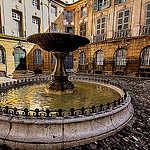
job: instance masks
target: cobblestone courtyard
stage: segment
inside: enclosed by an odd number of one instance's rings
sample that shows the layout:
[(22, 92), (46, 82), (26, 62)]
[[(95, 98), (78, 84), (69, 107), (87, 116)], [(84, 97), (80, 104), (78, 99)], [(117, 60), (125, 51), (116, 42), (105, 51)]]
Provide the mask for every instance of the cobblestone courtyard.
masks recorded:
[[(135, 78), (131, 77), (127, 77), (123, 78), (124, 77), (118, 77), (114, 76), (108, 77), (103, 76), (102, 78), (104, 78), (107, 80), (111, 80), (112, 82), (120, 84), (131, 96), (132, 98), (132, 103), (134, 107), (135, 111), (134, 116), (130, 123), (123, 129), (115, 135), (102, 140), (82, 146), (71, 148), (66, 150), (127, 150), (131, 149), (136, 150), (146, 150), (150, 149), (149, 139), (150, 139), (149, 133), (150, 123), (150, 115), (149, 117), (150, 111), (149, 103), (150, 99), (150, 79)], [(0, 150), (4, 150), (9, 149), (7, 150), (11, 149), (9, 148), (4, 145), (0, 145)]]

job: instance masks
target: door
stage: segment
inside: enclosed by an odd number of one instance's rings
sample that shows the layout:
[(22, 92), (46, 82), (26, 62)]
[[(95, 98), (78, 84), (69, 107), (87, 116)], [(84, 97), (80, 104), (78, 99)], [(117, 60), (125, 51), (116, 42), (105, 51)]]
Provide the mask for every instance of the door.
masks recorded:
[(24, 50), (22, 49), (20, 48), (22, 47), (18, 47), (14, 49), (14, 56), (15, 70), (26, 70), (26, 54)]
[(65, 68), (68, 69), (73, 69), (73, 55), (71, 53), (65, 57)]

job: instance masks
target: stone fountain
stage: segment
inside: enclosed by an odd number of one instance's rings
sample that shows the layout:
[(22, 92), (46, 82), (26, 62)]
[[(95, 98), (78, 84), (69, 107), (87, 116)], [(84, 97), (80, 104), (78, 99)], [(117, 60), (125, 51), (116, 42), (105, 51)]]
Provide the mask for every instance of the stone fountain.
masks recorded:
[(67, 54), (69, 54), (69, 52), (71, 52), (77, 49), (81, 46), (87, 45), (90, 41), (87, 38), (76, 35), (67, 34), (57, 33), (38, 33), (40, 34), (35, 34), (28, 37), (27, 40), (27, 41), (32, 43), (37, 44), (43, 49), (49, 52), (51, 51), (53, 52), (56, 59), (56, 62), (54, 71), (52, 74), (52, 80), (48, 89), (46, 89), (46, 92), (54, 94), (61, 94), (72, 93), (74, 88), (74, 85), (68, 80), (68, 76), (67, 73), (65, 69), (64, 60)]

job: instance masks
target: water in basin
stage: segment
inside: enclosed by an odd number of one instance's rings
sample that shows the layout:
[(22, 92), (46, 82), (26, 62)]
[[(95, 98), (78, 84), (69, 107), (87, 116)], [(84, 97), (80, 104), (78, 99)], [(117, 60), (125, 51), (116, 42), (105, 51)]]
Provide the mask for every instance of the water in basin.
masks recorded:
[(84, 108), (90, 107), (93, 105), (98, 106), (101, 104), (105, 104), (108, 102), (112, 102), (117, 99), (121, 97), (120, 96), (116, 91), (112, 89), (98, 84), (81, 82), (73, 82), (74, 86), (75, 86), (74, 93), (61, 95), (46, 94), (45, 89), (47, 86), (48, 88), (48, 83), (44, 83), (28, 85), (12, 88), (6, 91), (7, 92), (0, 93), (0, 104), (3, 108), (3, 106), (8, 106), (13, 108), (16, 107), (19, 109), (22, 109), (27, 108), (31, 110), (38, 108), (41, 110), (44, 110), (48, 108), (52, 110), (59, 110), (57, 109), (69, 110), (72, 108), (79, 109), (77, 108), (86, 107)]

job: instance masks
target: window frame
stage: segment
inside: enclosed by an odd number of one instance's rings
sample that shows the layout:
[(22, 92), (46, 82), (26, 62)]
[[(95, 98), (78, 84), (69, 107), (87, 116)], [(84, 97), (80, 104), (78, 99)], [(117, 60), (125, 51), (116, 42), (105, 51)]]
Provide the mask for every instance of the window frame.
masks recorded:
[[(57, 24), (52, 22), (51, 23), (51, 32), (53, 33), (57, 33)], [(56, 31), (54, 31), (52, 30), (52, 26), (55, 26), (56, 24)]]
[(1, 65), (5, 64), (6, 58), (5, 59), (6, 55), (5, 57), (5, 51), (4, 47), (0, 45), (1, 57), (0, 61), (0, 65)]
[[(57, 7), (56, 6), (51, 4), (51, 14), (55, 15), (55, 17), (57, 17)], [(55, 14), (52, 12), (52, 7), (55, 8)]]
[[(144, 47), (141, 52), (141, 60), (140, 65), (142, 66), (150, 66), (150, 46), (146, 46), (148, 47)], [(147, 53), (149, 53), (146, 60), (145, 59), (145, 53), (143, 57), (143, 53), (148, 50), (149, 52)], [(145, 61), (147, 60), (147, 64), (145, 65)]]
[(145, 26), (150, 26), (150, 24), (148, 25), (146, 25), (146, 20), (149, 19), (150, 19), (150, 15), (148, 18), (147, 16), (147, 12), (149, 12), (150, 14), (150, 10), (147, 9), (148, 5), (150, 5), (150, 3), (148, 3), (147, 2), (146, 7), (145, 20)]
[[(40, 0), (32, 0), (32, 2), (31, 2), (33, 7), (34, 7), (40, 10)], [(35, 1), (37, 1), (37, 7), (35, 2)]]
[[(126, 61), (127, 51), (125, 49), (121, 48), (115, 51), (115, 64), (114, 62), (115, 66), (126, 66)], [(122, 56), (122, 57), (117, 57), (120, 56), (121, 56), (121, 55), (116, 54), (120, 51), (124, 51), (124, 52), (120, 53), (122, 54)], [(126, 57), (123, 56), (124, 54), (125, 51), (125, 56)], [(118, 58), (120, 58), (119, 60), (118, 62)], [(124, 58), (124, 59), (123, 60), (123, 58)], [(121, 61), (120, 62), (120, 60), (121, 60)]]
[[(81, 15), (80, 13), (81, 18), (86, 17), (87, 16), (87, 6), (83, 6), (85, 7), (81, 7)], [(86, 10), (85, 12), (82, 10)]]
[[(96, 34), (97, 36), (103, 34), (105, 34), (106, 22), (106, 17), (105, 16), (98, 18), (96, 21)], [(102, 20), (104, 17), (105, 21), (104, 23), (102, 21)], [(99, 29), (97, 28), (98, 26), (99, 24), (100, 26), (100, 28)], [(99, 30), (101, 32), (99, 34), (97, 33), (98, 31)], [(97, 24), (98, 20), (100, 20), (100, 23), (98, 24), (98, 22)], [(102, 23), (103, 25), (104, 24), (104, 28), (102, 28)], [(102, 30), (104, 30), (104, 33), (102, 33)]]
[(39, 34), (41, 31), (41, 19), (40, 18), (36, 16), (32, 16), (32, 20), (32, 24), (36, 24), (37, 24), (37, 22), (35, 23), (33, 21), (33, 20), (37, 20), (36, 21), (38, 20), (38, 31)]
[[(130, 9), (126, 9), (118, 12), (117, 23), (117, 31), (126, 30), (130, 29), (129, 28), (130, 22)], [(126, 19), (124, 18), (127, 18), (128, 16), (128, 27), (127, 29), (124, 29), (124, 25), (126, 25), (127, 23), (123, 21)], [(121, 17), (119, 18), (119, 13), (123, 12), (121, 13), (123, 13), (123, 17)], [(128, 11), (129, 11), (129, 15), (127, 16), (125, 16), (125, 12)], [(123, 19), (122, 20), (122, 24), (120, 24), (119, 23), (119, 19)], [(122, 25), (122, 29), (118, 30), (120, 29), (118, 29), (119, 25)]]
[(79, 64), (81, 66), (86, 66), (86, 53), (83, 51), (79, 53), (79, 61), (80, 59)]
[[(99, 66), (103, 66), (104, 64), (104, 52), (101, 50), (97, 50), (94, 55), (94, 61), (95, 65)], [(100, 54), (100, 58), (99, 61), (97, 61), (98, 59), (97, 60), (98, 52)], [(102, 56), (102, 57), (101, 58), (101, 56)]]
[[(42, 51), (39, 48), (34, 49), (34, 51), (33, 51), (33, 63), (34, 65), (42, 65), (42, 61), (43, 61)], [(35, 54), (35, 51), (38, 51), (38, 53)], [(39, 55), (39, 54), (41, 54)], [(40, 53), (39, 53), (40, 52)], [(37, 57), (38, 56), (38, 57)], [(39, 57), (40, 56), (40, 57)]]
[[(82, 22), (80, 25), (80, 36), (85, 37), (86, 37), (87, 31), (86, 33), (86, 29), (87, 27), (86, 22)], [(81, 26), (84, 26), (82, 27), (83, 29), (81, 32)]]

